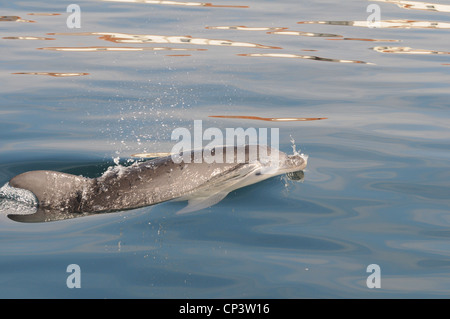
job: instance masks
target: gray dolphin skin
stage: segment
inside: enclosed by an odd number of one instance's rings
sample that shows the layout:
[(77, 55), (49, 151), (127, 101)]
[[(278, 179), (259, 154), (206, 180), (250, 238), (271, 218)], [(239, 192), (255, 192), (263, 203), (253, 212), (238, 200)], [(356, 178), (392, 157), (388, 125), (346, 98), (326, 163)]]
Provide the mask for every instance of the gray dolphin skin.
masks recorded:
[[(53, 171), (32, 171), (21, 174), (11, 179), (2, 189), (7, 189), (11, 193), (27, 193), (28, 203), (36, 209), (31, 213), (15, 213), (7, 215), (10, 219), (22, 222), (44, 222), (79, 217), (93, 214), (133, 209), (172, 200), (188, 200), (190, 204), (178, 213), (195, 211), (212, 206), (224, 198), (231, 191), (281, 174), (302, 171), (307, 165), (307, 156), (302, 154), (289, 155), (270, 147), (260, 145), (254, 147), (248, 145), (240, 147), (220, 146), (208, 150), (208, 157), (215, 156), (214, 161), (208, 161), (205, 150), (190, 151), (171, 156), (162, 157), (142, 162), (136, 162), (127, 167), (119, 165), (109, 169), (99, 178), (89, 178)], [(35, 201), (29, 199), (30, 196), (35, 197)], [(274, 157), (277, 161), (274, 166)], [(256, 150), (256, 156), (252, 156)]]

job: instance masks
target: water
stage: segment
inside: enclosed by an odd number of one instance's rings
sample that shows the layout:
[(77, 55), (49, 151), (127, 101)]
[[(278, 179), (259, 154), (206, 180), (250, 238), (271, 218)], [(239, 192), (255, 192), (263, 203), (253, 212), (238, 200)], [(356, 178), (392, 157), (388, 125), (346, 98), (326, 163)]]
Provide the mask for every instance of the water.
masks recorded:
[[(245, 6), (249, 8), (175, 5), (127, 2), (77, 1), (81, 9), (81, 29), (68, 29), (66, 7), (74, 1), (1, 1), (1, 16), (20, 16), (20, 21), (1, 21), (0, 126), (0, 185), (23, 171), (49, 169), (93, 177), (100, 175), (119, 157), (124, 162), (137, 152), (169, 152), (174, 143), (169, 136), (176, 127), (192, 128), (194, 120), (203, 120), (203, 127), (280, 128), (280, 149), (292, 154), (291, 137), (297, 149), (310, 156), (303, 183), (278, 177), (232, 192), (220, 203), (202, 211), (181, 216), (175, 214), (184, 204), (171, 202), (134, 210), (47, 223), (28, 224), (10, 221), (3, 212), (0, 216), (0, 297), (5, 298), (345, 298), (446, 298), (450, 292), (450, 202), (449, 29), (448, 6), (435, 11), (404, 8), (391, 2), (357, 0), (300, 2), (296, 1), (224, 1), (213, 5)], [(424, 23), (383, 22), (380, 29), (328, 21), (367, 21), (369, 4), (379, 5), (382, 21), (399, 20), (420, 21)], [(211, 115), (230, 115), (268, 117), (327, 117), (321, 121), (283, 122), (215, 118)], [(66, 284), (69, 264), (79, 264), (81, 271), (81, 289), (69, 289)], [(381, 288), (368, 289), (366, 282), (370, 263), (381, 268)], [(104, 48), (148, 48), (141, 51), (108, 51)], [(301, 31), (300, 35), (268, 33), (280, 31)], [(155, 50), (151, 47), (186, 49), (190, 51)], [(56, 13), (60, 15), (33, 15), (29, 13)]]

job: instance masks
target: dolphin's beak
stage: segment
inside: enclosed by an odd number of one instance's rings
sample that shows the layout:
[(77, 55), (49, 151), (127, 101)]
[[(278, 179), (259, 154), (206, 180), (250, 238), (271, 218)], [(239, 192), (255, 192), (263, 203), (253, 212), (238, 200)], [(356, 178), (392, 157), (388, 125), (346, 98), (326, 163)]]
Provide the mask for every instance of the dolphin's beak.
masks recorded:
[(288, 155), (286, 160), (285, 163), (285, 169), (291, 172), (303, 170), (305, 169), (307, 165), (308, 155), (302, 154), (295, 154), (293, 155)]

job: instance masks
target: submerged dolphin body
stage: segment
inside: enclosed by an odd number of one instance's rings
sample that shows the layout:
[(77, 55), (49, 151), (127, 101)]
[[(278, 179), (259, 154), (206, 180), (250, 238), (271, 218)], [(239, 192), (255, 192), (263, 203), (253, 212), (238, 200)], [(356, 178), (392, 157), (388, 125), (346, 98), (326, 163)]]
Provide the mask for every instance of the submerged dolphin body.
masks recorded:
[[(192, 161), (179, 161), (180, 157), (167, 156), (148, 161), (135, 163), (128, 167), (118, 166), (108, 170), (100, 177), (92, 179), (54, 171), (32, 171), (21, 174), (11, 179), (0, 191), (0, 196), (20, 201), (22, 206), (34, 207), (34, 211), (25, 213), (18, 211), (7, 216), (11, 219), (23, 222), (41, 222), (72, 218), (98, 213), (132, 209), (151, 205), (171, 200), (189, 200), (189, 205), (179, 213), (194, 211), (211, 206), (223, 199), (230, 191), (285, 173), (289, 173), (303, 170), (307, 163), (307, 156), (300, 154), (289, 155), (264, 145), (252, 149), (249, 145), (240, 147), (216, 147), (207, 154), (217, 155), (214, 162), (202, 160), (198, 163), (194, 158), (206, 159), (204, 150), (194, 151), (183, 153), (183, 159), (190, 158)], [(258, 150), (256, 157), (249, 156), (254, 149)], [(234, 155), (234, 160), (227, 157), (231, 151)], [(245, 154), (244, 158), (239, 158), (239, 154)], [(274, 157), (277, 162), (275, 167), (273, 161)]]

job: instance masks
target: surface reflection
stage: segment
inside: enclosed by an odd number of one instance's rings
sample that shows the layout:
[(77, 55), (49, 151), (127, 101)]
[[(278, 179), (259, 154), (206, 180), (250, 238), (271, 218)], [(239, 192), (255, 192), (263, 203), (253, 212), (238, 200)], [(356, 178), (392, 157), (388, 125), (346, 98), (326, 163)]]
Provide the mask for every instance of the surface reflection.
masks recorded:
[(255, 48), (276, 49), (280, 49), (279, 47), (269, 46), (254, 43), (231, 41), (232, 40), (197, 38), (189, 36), (174, 36), (152, 35), (142, 35), (122, 33), (92, 32), (86, 32), (84, 33), (47, 33), (50, 35), (76, 35), (80, 36), (89, 35), (100, 35), (99, 40), (100, 39), (116, 43), (138, 44), (139, 43), (154, 43), (163, 44), (161, 43), (180, 44), (208, 45), (217, 46), (225, 46), (246, 47)]
[(397, 6), (405, 9), (409, 9), (424, 10), (429, 11), (446, 12), (450, 12), (450, 5), (431, 3), (414, 1), (394, 0), (371, 0), (374, 1), (388, 3), (396, 4)]
[(376, 42), (400, 42), (400, 40), (388, 39), (379, 39), (361, 38), (336, 38), (334, 39), (326, 39), (329, 40), (342, 40), (359, 41)]
[(289, 28), (281, 27), (257, 27), (237, 26), (208, 26), (204, 28), (207, 29), (226, 30), (234, 30), (253, 31), (276, 31), (285, 30)]
[(396, 47), (380, 46), (379, 46), (371, 48), (375, 51), (385, 53), (406, 54), (450, 54), (450, 52), (421, 49), (415, 49), (408, 47)]
[(399, 20), (382, 20), (377, 23), (378, 24), (370, 23), (366, 20), (362, 21), (301, 21), (296, 23), (301, 24), (323, 24), (332, 25), (353, 26), (375, 28), (393, 28), (418, 29), (450, 29), (450, 23), (445, 22), (429, 21), (407, 20)]
[(266, 54), (255, 53), (251, 54), (237, 54), (238, 56), (259, 57), (268, 57), (287, 58), (291, 58), (306, 59), (320, 61), (328, 62), (349, 63), (371, 64), (373, 64), (373, 63), (355, 60), (348, 60), (338, 59), (326, 58), (315, 56), (306, 55), (288, 54)]
[(325, 33), (315, 33), (311, 32), (293, 31), (269, 31), (271, 32), (267, 32), (267, 34), (271, 34), (288, 35), (304, 36), (311, 37), (342, 37), (342, 35), (333, 34)]
[(225, 5), (215, 5), (211, 3), (197, 2), (188, 2), (174, 1), (170, 1), (160, 0), (162, 1), (154, 0), (101, 0), (104, 1), (111, 2), (132, 3), (141, 3), (152, 4), (173, 5), (181, 6), (200, 7), (213, 7), (234, 8), (248, 8), (248, 6)]
[(59, 13), (29, 13), (26, 15), (42, 16), (57, 16), (62, 14)]
[(172, 153), (156, 152), (152, 153), (140, 153), (132, 154), (131, 157), (144, 158), (154, 158), (170, 156), (172, 155)]
[(55, 38), (42, 37), (24, 36), (12, 36), (10, 37), (2, 37), (2, 39), (9, 39), (14, 40), (12, 39), (21, 40), (55, 40)]
[(323, 118), (319, 117), (315, 118), (269, 118), (253, 116), (243, 116), (223, 115), (212, 115), (207, 117), (216, 118), (239, 119), (246, 119), (255, 120), (270, 121), (281, 122), (300, 121), (310, 121), (328, 119), (323, 117)]
[(17, 16), (0, 16), (0, 22), (23, 22), (30, 23), (34, 23), (37, 21), (22, 19), (21, 17)]
[(85, 52), (106, 51), (203, 51), (207, 49), (196, 49), (180, 48), (158, 47), (117, 47), (95, 46), (90, 47), (50, 47), (36, 48), (39, 50), (59, 51), (72, 52)]
[(56, 77), (63, 77), (82, 76), (89, 75), (89, 73), (63, 73), (45, 72), (15, 72), (17, 73), (12, 73), (10, 74), (15, 74), (34, 75), (46, 75)]

